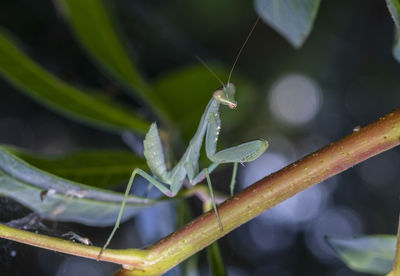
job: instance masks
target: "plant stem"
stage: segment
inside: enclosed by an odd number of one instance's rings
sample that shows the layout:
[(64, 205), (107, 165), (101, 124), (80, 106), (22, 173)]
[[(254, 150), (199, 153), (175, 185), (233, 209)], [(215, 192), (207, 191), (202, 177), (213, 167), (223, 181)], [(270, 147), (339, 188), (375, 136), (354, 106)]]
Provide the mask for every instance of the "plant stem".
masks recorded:
[[(373, 156), (396, 146), (400, 144), (400, 108), (379, 120), (320, 150), (264, 178), (223, 203), (218, 208), (219, 215), (223, 225), (223, 232), (220, 228), (214, 212), (209, 211), (174, 233), (158, 242), (145, 250), (132, 249), (128, 250), (106, 250), (101, 260), (123, 264), (133, 270), (122, 269), (115, 275), (160, 275), (244, 223), (270, 208), (300, 192)], [(7, 235), (2, 225), (0, 229), (0, 236), (6, 238), (33, 245), (63, 252), (95, 259), (100, 249), (76, 244), (69, 242), (30, 233), (31, 237), (22, 230), (9, 230)], [(43, 241), (39, 242), (38, 235)]]
[[(50, 249), (55, 251), (88, 258), (96, 259), (101, 249), (100, 247), (90, 246), (58, 238), (52, 237), (14, 228), (0, 223), (0, 236), (7, 239), (16, 241), (42, 248)], [(102, 256), (102, 260), (120, 264), (125, 264), (128, 258), (130, 264), (137, 266), (141, 266), (149, 250), (130, 249), (118, 250), (107, 249)]]

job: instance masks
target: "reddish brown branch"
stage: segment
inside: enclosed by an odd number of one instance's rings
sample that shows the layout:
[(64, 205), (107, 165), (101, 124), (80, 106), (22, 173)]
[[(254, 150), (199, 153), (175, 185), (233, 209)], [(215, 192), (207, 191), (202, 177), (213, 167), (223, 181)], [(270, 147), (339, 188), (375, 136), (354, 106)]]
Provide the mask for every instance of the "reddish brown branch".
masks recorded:
[(172, 263), (177, 264), (239, 226), (272, 207), (313, 185), (318, 183), (351, 167), (373, 156), (400, 144), (400, 108), (379, 120), (320, 150), (315, 152), (275, 173), (268, 176), (249, 187), (237, 195), (221, 204), (218, 209), (224, 228), (223, 232), (219, 229), (217, 220), (213, 211), (206, 213), (171, 235), (161, 240), (150, 248), (149, 257), (161, 262), (152, 264), (151, 272), (156, 267), (162, 272), (170, 268), (163, 268), (163, 264)]

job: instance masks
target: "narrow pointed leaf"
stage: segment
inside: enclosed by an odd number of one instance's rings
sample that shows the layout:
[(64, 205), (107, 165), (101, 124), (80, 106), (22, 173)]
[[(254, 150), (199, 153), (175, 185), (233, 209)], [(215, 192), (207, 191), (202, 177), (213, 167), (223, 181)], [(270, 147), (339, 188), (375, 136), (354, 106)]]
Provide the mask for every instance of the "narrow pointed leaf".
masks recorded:
[(293, 47), (300, 48), (310, 33), (312, 29), (315, 18), (319, 8), (320, 0), (255, 0), (255, 7), (256, 11), (261, 18), (291, 43)]
[(396, 59), (400, 62), (400, 12), (400, 0), (386, 0), (387, 6), (389, 10), (394, 21), (396, 30), (395, 32), (395, 36), (393, 50), (393, 54)]
[(350, 268), (356, 271), (361, 272), (379, 275), (385, 275), (392, 270), (396, 247), (396, 236), (392, 235), (373, 235), (369, 236), (363, 236), (355, 238), (345, 239), (330, 237), (327, 239), (329, 244), (333, 248), (340, 259)]
[[(208, 246), (206, 251), (207, 253), (208, 264), (210, 269), (210, 272), (212, 276), (226, 276), (227, 274), (224, 265), (219, 247), (217, 241), (214, 241), (213, 243)], [(211, 200), (209, 201), (203, 201), (203, 211), (206, 212), (210, 210), (211, 208), (215, 207), (214, 197), (213, 197), (211, 188), (209, 186), (210, 190), (209, 188), (211, 195)]]
[(3, 77), (17, 88), (24, 92), (40, 103), (52, 109), (57, 112), (87, 124), (113, 131), (120, 132), (124, 130), (129, 130), (141, 133), (145, 133), (150, 124), (132, 112), (106, 99), (91, 93), (85, 93), (54, 76), (36, 63), (22, 52), (16, 45), (8, 34), (4, 30), (0, 30), (0, 73)]
[(131, 88), (127, 90), (138, 96), (143, 100), (159, 115), (160, 119), (164, 119), (167, 113), (163, 104), (155, 93), (146, 82), (132, 61), (125, 46), (113, 21), (112, 15), (109, 8), (107, 8), (102, 0), (59, 0), (60, 6), (67, 21), (69, 23), (77, 37), (88, 53), (106, 72), (120, 80)]
[[(181, 228), (182, 227), (193, 219), (193, 215), (190, 208), (189, 204), (184, 200), (178, 200), (176, 206), (178, 214), (177, 219), (177, 228)], [(194, 254), (186, 260), (180, 265), (180, 275), (185, 276), (199, 276), (199, 267), (198, 269), (199, 261), (199, 254)]]
[(34, 154), (21, 149), (7, 147), (7, 150), (28, 163), (42, 170), (55, 175), (75, 182), (84, 183), (93, 187), (107, 187), (127, 181), (135, 168), (147, 169), (146, 160), (127, 151), (119, 150), (85, 150), (67, 154), (52, 156)]
[[(122, 199), (123, 199), (123, 194), (95, 188), (67, 180), (56, 176), (36, 168), (25, 162), (8, 151), (4, 147), (0, 147), (0, 194), (4, 196), (10, 197), (31, 209), (43, 217), (51, 220), (75, 222), (93, 226), (109, 226), (115, 223)], [(147, 199), (134, 196), (129, 196), (123, 217), (124, 221), (145, 207), (156, 204), (159, 201), (152, 199)]]
[(216, 241), (207, 247), (207, 256), (210, 269), (211, 273), (212, 276), (225, 276), (227, 275), (222, 258), (219, 247), (217, 241)]

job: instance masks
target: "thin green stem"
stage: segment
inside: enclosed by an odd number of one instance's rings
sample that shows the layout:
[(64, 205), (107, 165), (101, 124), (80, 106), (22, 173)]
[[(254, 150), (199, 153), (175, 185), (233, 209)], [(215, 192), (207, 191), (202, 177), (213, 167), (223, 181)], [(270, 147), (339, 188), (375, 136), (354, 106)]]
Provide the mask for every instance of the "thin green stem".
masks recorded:
[[(75, 243), (71, 241), (39, 234), (10, 227), (0, 223), (0, 236), (4, 238), (38, 247), (78, 256), (94, 259), (96, 259), (101, 249), (100, 247), (88, 246), (83, 244)], [(105, 261), (121, 264), (128, 264), (132, 266), (142, 266), (145, 262), (146, 257), (149, 252), (146, 250), (133, 249), (119, 250), (106, 249), (102, 256), (102, 260)]]

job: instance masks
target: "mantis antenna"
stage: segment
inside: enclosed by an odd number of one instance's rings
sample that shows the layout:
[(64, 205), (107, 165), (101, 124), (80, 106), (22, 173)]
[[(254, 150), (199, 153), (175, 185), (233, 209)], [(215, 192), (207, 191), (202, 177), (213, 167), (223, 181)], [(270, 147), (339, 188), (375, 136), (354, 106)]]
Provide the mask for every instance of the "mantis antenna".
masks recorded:
[[(247, 43), (260, 19), (260, 17), (258, 16), (250, 31), (242, 45), (238, 53), (235, 58), (233, 65), (230, 71), (227, 84), (231, 83), (230, 82), (231, 77), (238, 60), (244, 48)], [(225, 86), (225, 85), (223, 81), (219, 78), (215, 72), (211, 70), (211, 69), (199, 56), (195, 56), (203, 65), (222, 85), (224, 88)]]
[(229, 74), (227, 85), (228, 83), (229, 85), (231, 77), (234, 69), (239, 58), (244, 48), (253, 32), (257, 24), (260, 19), (260, 17), (258, 16), (250, 31), (241, 47), (238, 53), (235, 58), (233, 65)]
[(224, 88), (225, 86), (225, 84), (223, 82), (211, 68), (198, 56), (195, 57), (203, 64), (203, 65), (217, 80), (221, 83)]

